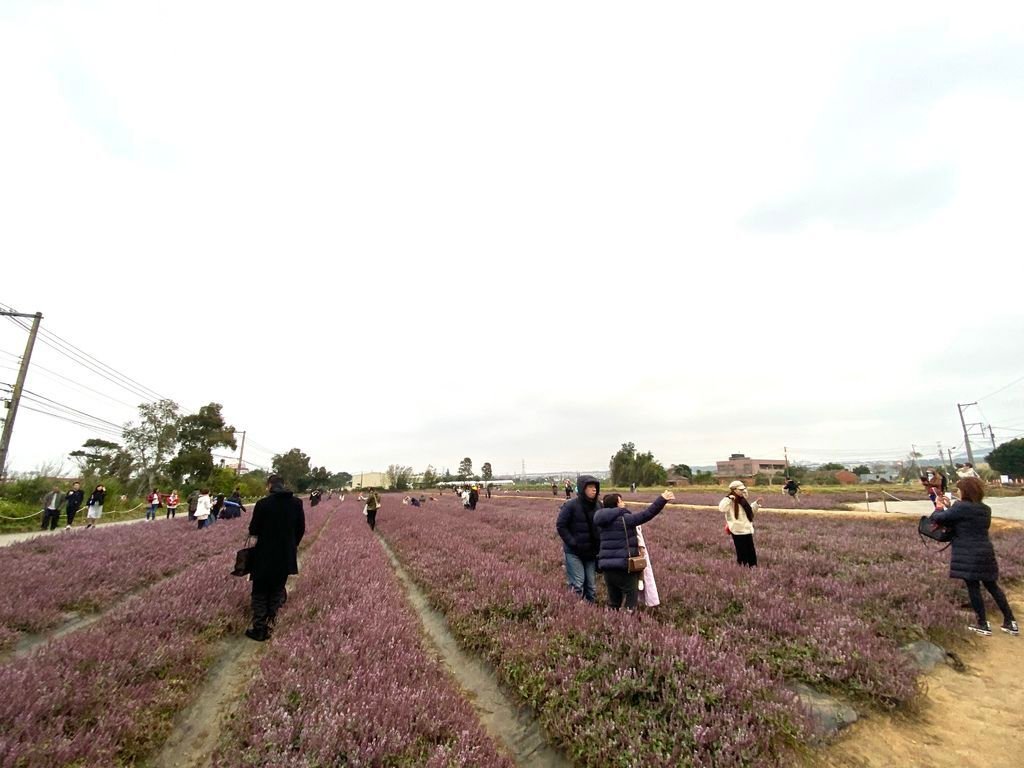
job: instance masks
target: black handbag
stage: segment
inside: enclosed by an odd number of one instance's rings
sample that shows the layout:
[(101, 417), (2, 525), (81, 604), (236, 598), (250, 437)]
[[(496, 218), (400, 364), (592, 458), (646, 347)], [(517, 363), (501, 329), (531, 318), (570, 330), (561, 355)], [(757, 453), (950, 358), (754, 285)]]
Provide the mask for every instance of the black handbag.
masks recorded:
[(926, 538), (941, 542), (951, 542), (954, 537), (954, 530), (952, 527), (944, 526), (934, 521), (928, 516), (921, 516), (919, 520), (918, 532), (922, 539)]
[(255, 546), (249, 546), (249, 542), (252, 537), (250, 535), (246, 540), (246, 546), (236, 552), (235, 563), (232, 575), (237, 576), (245, 576), (250, 574), (255, 560)]

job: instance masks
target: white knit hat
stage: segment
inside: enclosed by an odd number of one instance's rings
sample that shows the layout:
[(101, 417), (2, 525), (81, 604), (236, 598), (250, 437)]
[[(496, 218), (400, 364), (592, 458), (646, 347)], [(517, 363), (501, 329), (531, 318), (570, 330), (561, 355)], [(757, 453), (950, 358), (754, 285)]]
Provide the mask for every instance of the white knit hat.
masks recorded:
[(738, 490), (746, 490), (746, 485), (741, 481), (737, 480), (733, 481), (729, 484), (729, 491)]

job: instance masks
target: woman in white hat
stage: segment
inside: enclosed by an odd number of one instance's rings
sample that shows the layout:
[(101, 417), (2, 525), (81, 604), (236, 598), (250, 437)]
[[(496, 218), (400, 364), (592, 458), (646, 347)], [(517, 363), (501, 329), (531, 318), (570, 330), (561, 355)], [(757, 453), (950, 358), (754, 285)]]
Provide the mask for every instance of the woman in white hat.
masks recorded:
[(733, 540), (737, 557), (737, 563), (752, 567), (757, 565), (757, 559), (753, 537), (754, 529), (752, 520), (763, 501), (760, 497), (752, 503), (747, 500), (747, 490), (744, 482), (736, 480), (729, 484), (729, 493), (719, 504), (719, 510), (725, 514), (727, 528)]

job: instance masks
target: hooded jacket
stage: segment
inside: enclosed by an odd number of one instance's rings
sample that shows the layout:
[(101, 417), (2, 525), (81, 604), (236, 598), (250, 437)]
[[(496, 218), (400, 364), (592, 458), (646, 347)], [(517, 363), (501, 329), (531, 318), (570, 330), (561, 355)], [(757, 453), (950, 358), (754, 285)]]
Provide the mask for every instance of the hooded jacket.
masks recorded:
[(629, 556), (639, 556), (639, 546), (636, 528), (652, 519), (664, 509), (666, 502), (664, 497), (660, 496), (643, 512), (633, 513), (624, 507), (602, 508), (595, 514), (595, 522), (598, 528), (600, 537), (600, 548), (598, 558), (598, 569), (602, 571), (627, 571)]
[(249, 535), (257, 537), (254, 555), (254, 563), (250, 576), (252, 581), (272, 585), (285, 583), (289, 574), (298, 574), (297, 548), (305, 533), (305, 520), (302, 500), (282, 487), (274, 487), (269, 495), (259, 500), (255, 505), (249, 527)]
[(991, 519), (991, 510), (987, 505), (980, 503), (957, 501), (948, 509), (937, 511), (931, 515), (931, 520), (945, 526), (953, 527), (954, 535), (951, 544), (952, 554), (949, 577), (969, 580), (995, 581), (998, 577), (998, 566), (993, 546), (989, 534)]
[[(594, 476), (582, 475), (578, 479), (578, 496), (563, 503), (557, 516), (556, 529), (563, 542), (564, 550), (573, 554), (583, 560), (593, 560), (597, 558), (600, 545), (600, 538), (593, 518), (599, 509), (600, 483)], [(585, 487), (592, 484), (597, 487), (597, 494), (592, 501), (585, 496)]]

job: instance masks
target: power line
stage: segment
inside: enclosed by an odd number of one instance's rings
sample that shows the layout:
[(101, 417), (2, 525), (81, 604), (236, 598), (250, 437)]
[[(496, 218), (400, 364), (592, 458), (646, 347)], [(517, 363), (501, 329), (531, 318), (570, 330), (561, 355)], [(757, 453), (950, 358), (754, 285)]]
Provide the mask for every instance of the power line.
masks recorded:
[(102, 428), (95, 425), (86, 423), (52, 412), (31, 407), (31, 406), (22, 404), (21, 407), (27, 410), (46, 415), (59, 419), (63, 421), (81, 426), (96, 432), (110, 436), (121, 436), (120, 432), (115, 432), (107, 428)]
[[(110, 366), (83, 352), (73, 345), (48, 331), (41, 329), (39, 341), (70, 360), (136, 396), (148, 401), (166, 399), (151, 389), (140, 384), (133, 379), (117, 371)], [(9, 317), (10, 320), (23, 329), (28, 330), (28, 326), (16, 318)]]
[(1015, 385), (1021, 382), (1024, 382), (1024, 375), (1006, 385), (984, 396), (976, 399), (979, 401), (986, 399)]
[(28, 394), (32, 399), (48, 401), (46, 404), (53, 404), (49, 407), (57, 406), (75, 413), (105, 424), (116, 429), (121, 430), (122, 426), (80, 410), (71, 407), (47, 397), (23, 388), (23, 393)]

